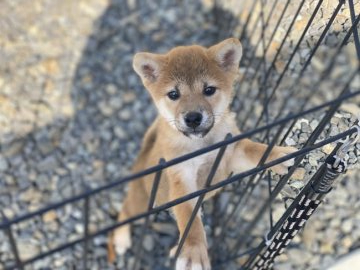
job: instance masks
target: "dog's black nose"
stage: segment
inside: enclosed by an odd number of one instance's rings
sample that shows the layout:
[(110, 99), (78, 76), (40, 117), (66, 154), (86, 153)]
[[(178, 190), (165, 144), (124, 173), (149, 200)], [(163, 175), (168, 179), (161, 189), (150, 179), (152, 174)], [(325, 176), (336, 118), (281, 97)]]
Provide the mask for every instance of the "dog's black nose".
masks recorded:
[(186, 114), (184, 118), (185, 122), (188, 127), (194, 128), (198, 127), (201, 123), (202, 119), (202, 114), (197, 112), (190, 112)]

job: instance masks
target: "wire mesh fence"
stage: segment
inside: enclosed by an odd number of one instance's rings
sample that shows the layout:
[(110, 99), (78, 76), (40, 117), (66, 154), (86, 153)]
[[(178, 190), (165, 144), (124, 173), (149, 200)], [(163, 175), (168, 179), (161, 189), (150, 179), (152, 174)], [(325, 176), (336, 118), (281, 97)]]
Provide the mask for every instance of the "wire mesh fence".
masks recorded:
[[(351, 116), (345, 131), (332, 130), (330, 123), (343, 104), (350, 101), (359, 102), (360, 41), (358, 31), (360, 17), (352, 0), (338, 1), (328, 18), (323, 16), (326, 1), (314, 1), (311, 5), (305, 0), (296, 2), (256, 0), (252, 2), (247, 11), (245, 7), (239, 21), (237, 16), (229, 16), (221, 2), (216, 2), (213, 8), (215, 23), (219, 24), (220, 36), (238, 31), (238, 37), (243, 42), (244, 57), (241, 63), (241, 74), (237, 84), (232, 109), (236, 112), (239, 125), (244, 132), (240, 134), (230, 134), (222, 141), (171, 160), (160, 160), (158, 164), (147, 169), (93, 188), (84, 184), (84, 191), (75, 196), (22, 215), (9, 219), (2, 213), (0, 228), (11, 248), (12, 259), (3, 264), (5, 269), (24, 269), (32, 263), (68, 249), (81, 249), (82, 259), (73, 267), (84, 269), (91, 269), (91, 260), (94, 247), (93, 240), (112, 231), (117, 227), (143, 220), (143, 224), (135, 226), (137, 237), (132, 250), (134, 259), (126, 262), (123, 269), (173, 269), (194, 219), (203, 203), (206, 194), (214, 190), (223, 189), (212, 201), (205, 204), (205, 222), (209, 236), (209, 248), (213, 269), (271, 269), (275, 259), (286, 247), (320, 203), (327, 192), (331, 190), (333, 179), (343, 172), (349, 157), (345, 155), (359, 134), (357, 117)], [(19, 224), (38, 219), (51, 210), (57, 210), (75, 204), (82, 209), (82, 236), (51, 248), (31, 258), (23, 260), (17, 248), (17, 237), (13, 232)], [(95, 231), (91, 229), (92, 204), (97, 195), (105, 194), (114, 188), (121, 187), (146, 175), (154, 175), (154, 182), (147, 211), (121, 222), (116, 222)], [(204, 187), (197, 191), (163, 205), (153, 206), (162, 172), (170, 167), (198, 156), (215, 150), (219, 150)], [(162, 221), (172, 219), (165, 213), (170, 207), (195, 198), (196, 202), (193, 212), (173, 258), (168, 259), (165, 250), (143, 250), (141, 244), (149, 231)], [(251, 138), (270, 144), (257, 167), (243, 173), (232, 175), (217, 184), (211, 183), (227, 146), (246, 138)], [(304, 187), (300, 187), (293, 197), (281, 196), (281, 203), (289, 199), (293, 203), (276, 219), (273, 212), (279, 203), (279, 199), (297, 169), (309, 163), (313, 152), (325, 146), (337, 142), (336, 146), (317, 162), (322, 166), (314, 166), (307, 171), (311, 176)], [(275, 145), (290, 145), (296, 135), (298, 139), (298, 151), (273, 161), (265, 163), (270, 152)], [(323, 44), (329, 42), (331, 28), (345, 6), (349, 12), (343, 32), (337, 34), (330, 47)], [(270, 167), (292, 158), (296, 161), (287, 174), (281, 177), (266, 171)], [(297, 125), (304, 119), (316, 116), (310, 132), (296, 134)], [(309, 34), (320, 17), (324, 22), (314, 35)], [(355, 53), (350, 60), (346, 53), (350, 46)], [(177, 238), (171, 237), (169, 245), (175, 244)], [(301, 13), (305, 10), (311, 15), (305, 16)], [(319, 54), (322, 60), (319, 64)], [(229, 238), (233, 241), (223, 241)]]

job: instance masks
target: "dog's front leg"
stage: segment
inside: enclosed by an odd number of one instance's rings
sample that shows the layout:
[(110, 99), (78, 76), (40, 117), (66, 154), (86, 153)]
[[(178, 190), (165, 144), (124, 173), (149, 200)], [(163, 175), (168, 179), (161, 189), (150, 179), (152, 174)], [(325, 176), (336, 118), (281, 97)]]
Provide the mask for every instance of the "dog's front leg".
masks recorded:
[[(210, 263), (208, 256), (206, 236), (200, 214), (198, 213), (193, 222), (179, 257), (176, 263), (176, 270), (211, 270)], [(191, 215), (193, 211), (196, 200), (194, 198), (193, 200), (182, 203), (178, 205), (174, 206), (173, 210), (180, 234), (180, 240), (183, 235)], [(186, 183), (179, 177), (172, 175), (170, 186), (170, 199), (171, 201), (196, 190), (188, 190)], [(174, 247), (171, 253), (173, 255), (177, 247)]]
[[(231, 162), (231, 166), (230, 170), (234, 172), (239, 173), (254, 168), (260, 161), (266, 150), (268, 145), (260, 143), (254, 142), (248, 139), (245, 139), (240, 141), (236, 144), (235, 149), (234, 157)], [(282, 157), (288, 154), (295, 152), (297, 149), (292, 147), (288, 147), (274, 146), (266, 160), (265, 163)], [(288, 173), (288, 168), (294, 164), (294, 160), (291, 159), (270, 168), (273, 171), (281, 175)]]

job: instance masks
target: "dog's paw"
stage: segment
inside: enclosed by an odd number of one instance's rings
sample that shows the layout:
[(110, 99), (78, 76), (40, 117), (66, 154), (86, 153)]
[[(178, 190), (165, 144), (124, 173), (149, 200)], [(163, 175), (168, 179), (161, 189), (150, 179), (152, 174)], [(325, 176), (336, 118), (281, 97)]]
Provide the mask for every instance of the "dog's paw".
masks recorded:
[[(271, 152), (267, 161), (267, 162), (281, 158), (289, 154), (296, 152), (299, 149), (297, 149), (293, 147), (285, 147), (275, 146)], [(288, 173), (288, 168), (294, 165), (294, 158), (283, 162), (270, 168), (272, 171), (278, 174), (283, 175)]]
[[(210, 261), (209, 259), (206, 245), (202, 244), (200, 245), (184, 245), (183, 249), (179, 257), (176, 262), (176, 270), (211, 270)], [(177, 247), (175, 247), (170, 251), (170, 256), (174, 256)]]
[(129, 248), (130, 248), (132, 244), (131, 237), (130, 227), (129, 225), (125, 225), (121, 227), (116, 229), (114, 232), (113, 242), (115, 249), (117, 255), (124, 255)]

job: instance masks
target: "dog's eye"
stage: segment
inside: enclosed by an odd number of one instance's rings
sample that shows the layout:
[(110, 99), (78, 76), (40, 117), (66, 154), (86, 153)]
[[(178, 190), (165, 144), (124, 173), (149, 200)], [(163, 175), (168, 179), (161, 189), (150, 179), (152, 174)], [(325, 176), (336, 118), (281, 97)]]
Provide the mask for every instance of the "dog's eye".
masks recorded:
[(167, 95), (171, 100), (177, 100), (180, 96), (180, 94), (178, 90), (174, 90), (170, 91)]
[(213, 95), (216, 91), (216, 87), (210, 86), (208, 86), (204, 88), (203, 93), (204, 95), (209, 96)]

